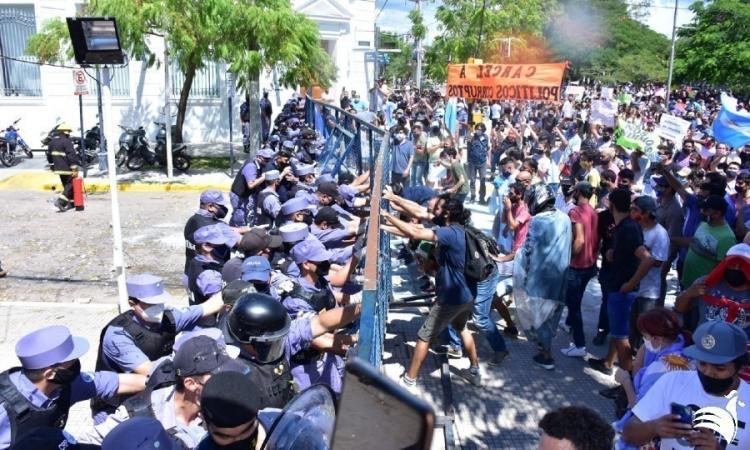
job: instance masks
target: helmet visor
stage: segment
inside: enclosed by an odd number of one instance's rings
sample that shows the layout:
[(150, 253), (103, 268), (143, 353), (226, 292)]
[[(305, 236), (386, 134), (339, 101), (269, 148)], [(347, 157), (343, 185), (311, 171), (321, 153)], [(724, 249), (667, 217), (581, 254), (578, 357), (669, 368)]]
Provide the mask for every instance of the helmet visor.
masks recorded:
[(271, 340), (261, 340), (253, 339), (251, 342), (256, 352), (255, 359), (262, 363), (270, 363), (279, 360), (284, 355), (285, 345), (284, 346), (285, 336), (284, 336)]

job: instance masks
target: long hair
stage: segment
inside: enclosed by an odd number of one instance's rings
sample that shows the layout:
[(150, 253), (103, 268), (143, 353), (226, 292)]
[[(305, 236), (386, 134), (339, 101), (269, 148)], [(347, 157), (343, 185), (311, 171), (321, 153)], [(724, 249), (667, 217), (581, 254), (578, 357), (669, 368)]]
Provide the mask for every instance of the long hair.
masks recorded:
[(463, 226), (469, 222), (471, 214), (470, 210), (464, 208), (463, 203), (455, 196), (451, 196), (444, 202), (443, 209), (446, 213), (446, 219), (453, 223), (457, 223)]

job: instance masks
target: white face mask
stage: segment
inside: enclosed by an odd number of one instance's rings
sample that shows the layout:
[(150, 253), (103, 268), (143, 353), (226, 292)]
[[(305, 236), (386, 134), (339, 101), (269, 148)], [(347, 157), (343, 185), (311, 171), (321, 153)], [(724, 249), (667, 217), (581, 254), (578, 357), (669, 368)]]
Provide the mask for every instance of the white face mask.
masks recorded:
[(654, 347), (653, 342), (644, 338), (644, 345), (648, 351), (653, 352), (651, 353), (656, 353), (662, 348), (660, 347)]
[(165, 306), (162, 302), (161, 304), (156, 304), (144, 309), (143, 312), (143, 318), (146, 322), (155, 323), (161, 323), (164, 314)]

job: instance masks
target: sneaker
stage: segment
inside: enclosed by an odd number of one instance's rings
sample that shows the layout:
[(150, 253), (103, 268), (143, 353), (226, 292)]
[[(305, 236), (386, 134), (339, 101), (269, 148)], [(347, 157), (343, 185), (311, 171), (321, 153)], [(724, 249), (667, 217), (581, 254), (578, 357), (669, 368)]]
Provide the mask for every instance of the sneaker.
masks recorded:
[(481, 374), (478, 367), (471, 367), (468, 372), (467, 378), (469, 382), (473, 385), (479, 388), (482, 384), (482, 379)]
[(448, 345), (444, 344), (435, 344), (430, 347), (431, 352), (432, 351), (436, 354), (446, 354), (448, 350)]
[(587, 352), (585, 347), (576, 347), (572, 342), (568, 347), (560, 350), (563, 355), (570, 357), (582, 357), (586, 356)]
[(539, 353), (533, 357), (533, 362), (537, 365), (547, 370), (554, 370), (555, 368), (554, 360), (550, 357), (546, 356), (542, 353)]
[(512, 326), (514, 327), (506, 327), (503, 332), (506, 336), (510, 337), (515, 339), (519, 337), (519, 331), (516, 327)]
[(588, 362), (590, 367), (595, 370), (606, 375), (612, 375), (614, 371), (612, 367), (606, 367), (604, 359), (589, 359)]
[(509, 352), (505, 351), (498, 351), (500, 352), (495, 352), (495, 353), (492, 358), (488, 361), (488, 365), (493, 366), (500, 366), (509, 355)]
[(594, 338), (592, 342), (595, 346), (601, 346), (605, 343), (608, 332), (601, 330), (599, 330)]
[(412, 380), (407, 377), (406, 373), (403, 373), (399, 379), (399, 384), (403, 387), (407, 389), (408, 391), (413, 392), (417, 390), (417, 382), (416, 380)]
[(448, 347), (446, 352), (449, 358), (458, 359), (462, 358), (463, 356), (462, 349), (451, 345), (446, 346)]

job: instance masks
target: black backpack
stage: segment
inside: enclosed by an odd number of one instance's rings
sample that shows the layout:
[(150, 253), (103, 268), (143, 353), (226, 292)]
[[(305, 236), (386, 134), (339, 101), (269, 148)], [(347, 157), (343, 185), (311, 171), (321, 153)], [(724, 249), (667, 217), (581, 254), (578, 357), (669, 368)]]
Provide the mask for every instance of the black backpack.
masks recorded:
[(495, 240), (478, 229), (467, 224), (464, 228), (465, 232), (466, 250), (464, 274), (467, 279), (477, 282), (482, 281), (488, 278), (496, 268), (496, 263), (491, 256), (498, 256), (500, 252), (499, 246)]

